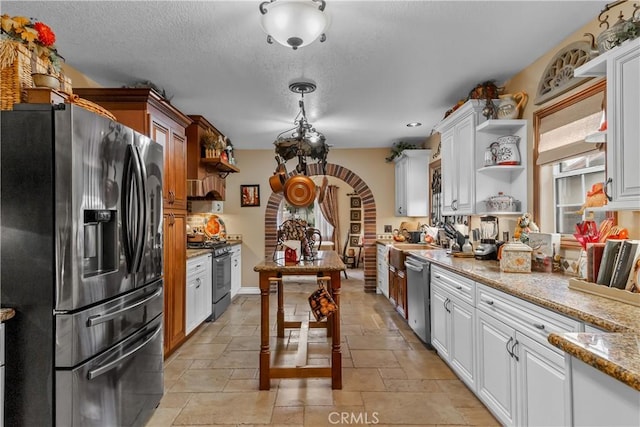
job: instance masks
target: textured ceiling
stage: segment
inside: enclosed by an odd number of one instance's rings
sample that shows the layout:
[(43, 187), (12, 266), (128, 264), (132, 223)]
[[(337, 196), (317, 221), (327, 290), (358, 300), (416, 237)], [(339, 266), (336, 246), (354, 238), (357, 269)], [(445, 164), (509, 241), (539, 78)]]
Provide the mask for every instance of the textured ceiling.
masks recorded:
[[(277, 44), (268, 45), (260, 24), (259, 1), (117, 1), (2, 1), (2, 14), (31, 16), (50, 25), (57, 35), (56, 47), (69, 64), (104, 87), (119, 87), (147, 79), (164, 89), (174, 105), (187, 114), (202, 114), (231, 139), (237, 149), (271, 148), (276, 135), (292, 126), (298, 107), (299, 96), (287, 90), (290, 82), (303, 79), (313, 80), (318, 86), (317, 91), (304, 97), (308, 120), (327, 137), (327, 143), (337, 148), (387, 147), (396, 141), (422, 141), (449, 108), (478, 82), (494, 79), (500, 84), (524, 68), (596, 16), (607, 2), (600, 1), (350, 1), (327, 0), (326, 12), (331, 18), (326, 43), (316, 42), (295, 52)], [(406, 122), (422, 121), (423, 127), (406, 128)]]

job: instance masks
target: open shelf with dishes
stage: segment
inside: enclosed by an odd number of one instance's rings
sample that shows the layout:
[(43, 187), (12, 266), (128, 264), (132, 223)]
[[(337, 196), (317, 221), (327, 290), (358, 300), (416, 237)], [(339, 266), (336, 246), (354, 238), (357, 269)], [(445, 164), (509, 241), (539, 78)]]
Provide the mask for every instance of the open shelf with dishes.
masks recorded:
[[(475, 179), (476, 203), (474, 212), (479, 215), (519, 215), (527, 211), (527, 121), (516, 119), (492, 119), (484, 122), (476, 127), (475, 164)], [(488, 200), (499, 195), (508, 200), (509, 195), (512, 199), (512, 203), (500, 203), (503, 209), (489, 206)], [(498, 144), (499, 137), (515, 136), (515, 151), (513, 142), (505, 149), (506, 144)], [(508, 149), (515, 152), (507, 158)]]

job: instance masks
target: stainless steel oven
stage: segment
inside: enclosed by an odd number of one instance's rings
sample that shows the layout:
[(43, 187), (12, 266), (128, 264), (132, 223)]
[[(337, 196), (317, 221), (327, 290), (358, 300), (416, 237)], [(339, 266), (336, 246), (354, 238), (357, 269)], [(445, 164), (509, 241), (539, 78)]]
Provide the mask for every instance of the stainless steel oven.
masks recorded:
[(230, 305), (231, 299), (230, 293), (231, 289), (231, 260), (230, 245), (225, 243), (220, 245), (213, 250), (213, 264), (212, 273), (213, 277), (212, 286), (213, 286), (212, 299), (212, 314), (209, 320), (217, 320)]

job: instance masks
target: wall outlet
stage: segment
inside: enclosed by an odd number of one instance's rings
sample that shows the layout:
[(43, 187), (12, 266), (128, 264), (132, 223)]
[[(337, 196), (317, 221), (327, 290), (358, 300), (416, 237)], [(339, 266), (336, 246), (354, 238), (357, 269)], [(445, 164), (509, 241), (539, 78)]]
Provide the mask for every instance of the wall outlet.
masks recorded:
[(387, 233), (391, 233), (392, 231), (392, 225), (384, 225), (384, 232)]

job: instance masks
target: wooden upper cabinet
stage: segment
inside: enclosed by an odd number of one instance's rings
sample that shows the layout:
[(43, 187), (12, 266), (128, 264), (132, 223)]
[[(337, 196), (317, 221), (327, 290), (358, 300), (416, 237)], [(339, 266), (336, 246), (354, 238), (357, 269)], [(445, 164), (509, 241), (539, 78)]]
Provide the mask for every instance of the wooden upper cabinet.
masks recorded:
[(216, 200), (225, 200), (226, 186), (225, 178), (228, 173), (236, 173), (240, 170), (234, 165), (219, 158), (206, 158), (203, 154), (203, 150), (201, 146), (201, 138), (206, 132), (211, 131), (215, 135), (224, 137), (221, 132), (204, 117), (200, 115), (189, 115), (193, 122), (186, 128), (187, 146), (187, 161), (186, 178), (189, 180), (197, 180), (202, 181), (202, 190), (208, 194), (197, 194), (197, 196), (213, 197)]
[(118, 121), (149, 137), (162, 145), (164, 149), (164, 165), (163, 188), (164, 207), (169, 209), (186, 210), (187, 204), (187, 147), (186, 128), (192, 123), (192, 119), (178, 110), (153, 90), (146, 88), (74, 88), (74, 93), (81, 97), (101, 105), (115, 115)]

